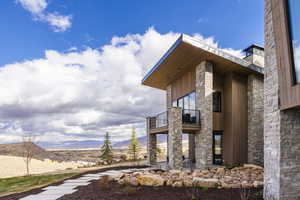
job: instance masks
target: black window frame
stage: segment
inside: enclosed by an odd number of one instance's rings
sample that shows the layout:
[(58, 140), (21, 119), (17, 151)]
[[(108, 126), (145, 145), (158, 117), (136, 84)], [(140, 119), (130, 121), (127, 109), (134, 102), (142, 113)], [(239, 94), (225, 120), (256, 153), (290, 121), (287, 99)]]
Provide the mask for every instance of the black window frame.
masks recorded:
[(213, 112), (222, 112), (222, 93), (220, 91), (217, 91), (213, 92)]

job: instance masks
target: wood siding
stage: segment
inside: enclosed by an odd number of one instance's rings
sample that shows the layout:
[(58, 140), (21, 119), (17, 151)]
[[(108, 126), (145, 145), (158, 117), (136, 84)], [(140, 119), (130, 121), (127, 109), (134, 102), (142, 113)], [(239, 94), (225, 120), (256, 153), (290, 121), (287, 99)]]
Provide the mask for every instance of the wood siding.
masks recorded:
[(230, 73), (226, 77), (224, 81), (224, 121), (223, 144), (223, 157), (225, 161), (225, 164), (242, 164), (247, 162), (247, 120), (247, 104), (248, 100), (247, 93), (247, 77), (239, 74)]
[(300, 84), (295, 84), (294, 77), (294, 72), (293, 68), (294, 66), (292, 54), (292, 48), (290, 40), (287, 15), (286, 0), (272, 0), (273, 17), (274, 27), (274, 31), (276, 42), (276, 54), (277, 60), (279, 81), (280, 91), (280, 106), (282, 110), (296, 107), (300, 107)]
[(214, 92), (218, 92), (217, 91), (221, 92), (221, 112), (214, 112), (213, 115), (213, 130), (216, 131), (220, 131), (224, 130), (224, 94), (223, 96), (224, 92), (223, 86), (224, 84), (224, 79), (222, 75), (217, 73), (214, 73), (213, 76), (213, 88)]
[(172, 98), (171, 97), (172, 101), (173, 101), (192, 92), (193, 91), (195, 91), (196, 77), (195, 71), (195, 67), (185, 73), (184, 75), (177, 79), (171, 84), (172, 86), (171, 94)]

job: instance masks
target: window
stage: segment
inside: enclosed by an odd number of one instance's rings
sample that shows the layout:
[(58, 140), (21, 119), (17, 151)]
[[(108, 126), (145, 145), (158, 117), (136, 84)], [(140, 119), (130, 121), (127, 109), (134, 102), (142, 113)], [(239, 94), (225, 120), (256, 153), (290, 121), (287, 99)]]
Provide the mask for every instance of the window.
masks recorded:
[(214, 92), (213, 95), (213, 112), (221, 112), (221, 92)]
[(222, 156), (222, 138), (223, 140), (222, 132), (218, 131), (214, 131), (213, 134), (213, 164), (218, 165), (222, 165), (223, 161)]
[(292, 56), (294, 80), (295, 83), (298, 84), (300, 83), (300, 11), (299, 13), (300, 7), (300, 1), (298, 0), (287, 0), (288, 23), (290, 38), (291, 42), (290, 40), (292, 51)]

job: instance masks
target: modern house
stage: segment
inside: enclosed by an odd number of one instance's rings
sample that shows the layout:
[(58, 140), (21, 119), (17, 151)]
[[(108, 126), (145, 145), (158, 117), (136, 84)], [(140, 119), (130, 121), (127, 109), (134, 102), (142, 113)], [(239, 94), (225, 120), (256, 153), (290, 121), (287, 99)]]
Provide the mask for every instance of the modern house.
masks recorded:
[[(204, 169), (216, 165), (230, 165), (248, 163), (263, 164), (263, 95), (264, 49), (254, 44), (245, 49), (246, 57), (242, 59), (210, 46), (189, 36), (183, 34), (178, 39), (160, 60), (146, 75), (142, 81), (144, 85), (166, 91), (167, 108), (164, 112), (147, 118), (148, 150), (148, 161), (150, 165), (155, 165), (157, 161), (156, 156), (156, 134), (167, 134), (168, 141), (167, 162), (170, 169), (181, 169), (185, 159), (194, 164), (196, 168)], [(182, 134), (188, 134), (189, 158), (184, 158), (182, 151)]]

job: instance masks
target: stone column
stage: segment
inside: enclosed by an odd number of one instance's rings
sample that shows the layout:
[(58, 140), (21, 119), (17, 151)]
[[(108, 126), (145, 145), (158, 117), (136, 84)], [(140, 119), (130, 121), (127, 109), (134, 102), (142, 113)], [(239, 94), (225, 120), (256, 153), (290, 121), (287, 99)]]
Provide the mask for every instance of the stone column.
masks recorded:
[(188, 137), (188, 141), (189, 153), (189, 157), (190, 161), (195, 161), (195, 134), (189, 134)]
[(172, 107), (172, 103), (171, 88), (172, 88), (171, 85), (168, 85), (166, 89), (166, 101), (167, 109), (171, 108)]
[(173, 107), (175, 108), (170, 108), (168, 111), (168, 126), (169, 130), (168, 135), (168, 147), (169, 167), (172, 169), (180, 169), (183, 167), (183, 163), (182, 156), (183, 155), (182, 150), (182, 110), (181, 108), (177, 108)]
[(155, 134), (150, 134), (150, 119), (148, 116), (147, 121), (147, 164), (150, 165), (155, 165), (157, 161), (156, 154), (157, 139)]
[(253, 74), (248, 76), (248, 163), (254, 164), (263, 165), (263, 151), (264, 141), (263, 137), (264, 107), (263, 97), (264, 93), (264, 87), (263, 78)]
[(200, 110), (200, 117), (201, 129), (196, 133), (195, 138), (195, 146), (196, 168), (203, 169), (212, 166), (212, 149), (213, 117), (213, 107), (212, 109), (213, 100), (212, 96), (213, 92), (213, 65), (206, 61), (202, 61), (196, 68), (196, 109)]
[(284, 111), (280, 111), (280, 92), (278, 76), (278, 67), (277, 63), (280, 61), (276, 58), (276, 43), (273, 30), (273, 19), (271, 5), (274, 0), (265, 0), (265, 60), (264, 105), (264, 164), (265, 168), (264, 173), (264, 198), (267, 200), (294, 200), (299, 199), (300, 189), (300, 117), (300, 111), (293, 109)]

